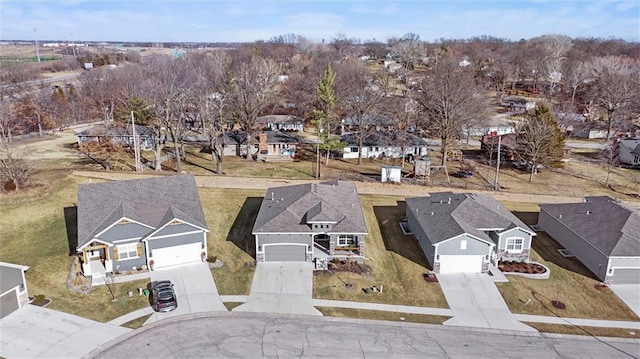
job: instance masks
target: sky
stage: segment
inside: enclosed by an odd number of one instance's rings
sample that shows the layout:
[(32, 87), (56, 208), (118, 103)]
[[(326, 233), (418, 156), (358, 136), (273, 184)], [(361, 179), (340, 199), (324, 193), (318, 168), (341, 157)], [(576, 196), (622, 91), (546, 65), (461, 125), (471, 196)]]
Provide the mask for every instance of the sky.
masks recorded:
[(545, 34), (560, 34), (576, 37), (618, 38), (629, 41), (640, 41), (640, 0), (402, 0), (395, 1), (385, 0), (270, 0), (254, 1), (232, 0), (0, 0), (0, 40), (60, 40), (72, 42), (93, 41), (210, 42), (250, 42), (269, 39), (275, 36), (292, 33), (303, 36), (315, 42), (330, 41), (341, 33), (350, 38), (384, 41), (391, 37), (399, 37), (410, 32), (418, 34), (422, 40), (431, 41), (442, 39), (467, 39), (475, 36), (488, 35), (511, 40), (527, 39)]

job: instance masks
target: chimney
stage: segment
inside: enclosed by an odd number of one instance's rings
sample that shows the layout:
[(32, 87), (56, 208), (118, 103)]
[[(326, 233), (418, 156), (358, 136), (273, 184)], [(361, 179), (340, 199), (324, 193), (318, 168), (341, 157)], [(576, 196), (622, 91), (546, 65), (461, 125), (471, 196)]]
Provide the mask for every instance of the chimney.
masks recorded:
[(274, 192), (271, 192), (271, 199), (273, 202), (274, 198)]
[(267, 138), (267, 134), (263, 132), (259, 134), (259, 153), (264, 154), (266, 154), (268, 151)]

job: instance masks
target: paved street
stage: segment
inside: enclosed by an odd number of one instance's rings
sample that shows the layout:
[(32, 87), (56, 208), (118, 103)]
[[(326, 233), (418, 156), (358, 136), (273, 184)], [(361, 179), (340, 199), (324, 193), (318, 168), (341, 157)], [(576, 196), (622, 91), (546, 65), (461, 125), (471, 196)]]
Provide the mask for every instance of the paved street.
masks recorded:
[(421, 324), (381, 322), (309, 316), (296, 316), (233, 312), (229, 313), (201, 314), (175, 318), (145, 327), (127, 335), (121, 342), (113, 342), (98, 349), (86, 357), (111, 359), (124, 358), (288, 358), (292, 357), (421, 358), (603, 358), (611, 359), (640, 357), (640, 340), (581, 337), (504, 331), (447, 327)]

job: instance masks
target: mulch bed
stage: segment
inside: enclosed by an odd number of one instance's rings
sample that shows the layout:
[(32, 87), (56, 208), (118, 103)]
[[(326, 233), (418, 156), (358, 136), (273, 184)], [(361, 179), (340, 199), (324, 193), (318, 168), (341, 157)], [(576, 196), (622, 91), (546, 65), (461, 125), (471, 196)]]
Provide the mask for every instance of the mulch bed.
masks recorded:
[(552, 300), (551, 302), (552, 306), (558, 309), (562, 309), (562, 310), (566, 309), (566, 305), (562, 302), (557, 300)]
[(533, 274), (541, 274), (546, 272), (546, 269), (542, 266), (538, 264), (534, 263), (521, 262), (513, 261), (500, 261), (498, 264), (498, 268), (503, 272), (513, 272)]
[(332, 261), (328, 263), (328, 269), (334, 272), (350, 272), (359, 274), (366, 275), (370, 274), (371, 270), (367, 265), (358, 263), (354, 261), (339, 260), (341, 261)]
[(433, 283), (439, 282), (435, 274), (433, 273), (423, 273), (423, 278), (426, 282)]
[(601, 292), (607, 293), (611, 293), (612, 292), (611, 288), (606, 285), (607, 284), (601, 283), (599, 283), (594, 286), (594, 288), (597, 290)]

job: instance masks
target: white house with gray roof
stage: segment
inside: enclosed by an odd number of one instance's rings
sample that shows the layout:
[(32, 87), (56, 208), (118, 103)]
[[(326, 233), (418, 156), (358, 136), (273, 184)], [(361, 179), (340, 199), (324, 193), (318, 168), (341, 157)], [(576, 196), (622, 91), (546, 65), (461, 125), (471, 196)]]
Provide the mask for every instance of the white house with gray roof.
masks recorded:
[(256, 242), (256, 260), (265, 262), (278, 261), (314, 261), (317, 269), (326, 269), (328, 261), (334, 258), (354, 260), (360, 262), (364, 260), (365, 237), (368, 233), (362, 209), (355, 184), (351, 182), (336, 181), (269, 188), (263, 200), (252, 231)]
[(0, 262), (0, 319), (28, 304), (29, 301), (25, 273), (30, 267), (26, 266), (14, 264), (4, 262)]
[(207, 237), (208, 230), (193, 175), (178, 175), (112, 182), (80, 184), (78, 188), (78, 244), (77, 249), (85, 276), (91, 276), (94, 282), (108, 273), (128, 271), (146, 267), (153, 269), (199, 261), (207, 257)]
[(406, 198), (406, 218), (410, 230), (416, 237), (435, 273), (473, 273), (488, 272), (489, 264), (501, 260), (528, 261), (532, 240), (535, 233), (519, 219), (490, 196), (463, 193), (439, 192), (428, 197)]
[(638, 211), (617, 200), (607, 196), (585, 197), (582, 203), (541, 204), (538, 225), (586, 266), (601, 281), (614, 284), (640, 284), (640, 215)]

